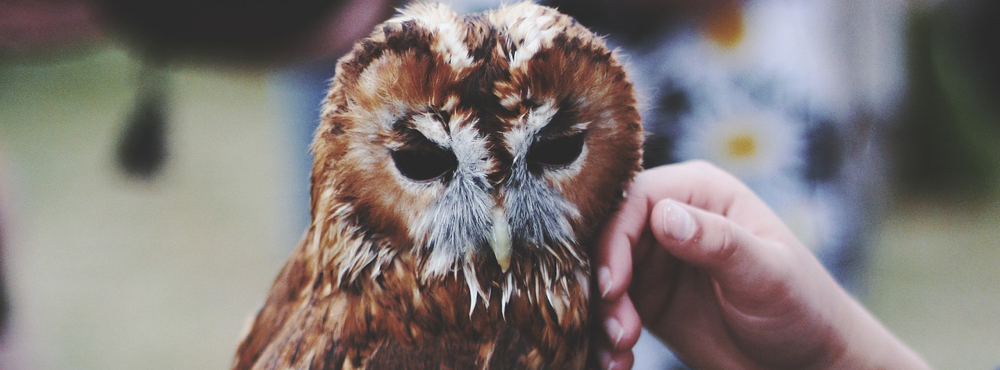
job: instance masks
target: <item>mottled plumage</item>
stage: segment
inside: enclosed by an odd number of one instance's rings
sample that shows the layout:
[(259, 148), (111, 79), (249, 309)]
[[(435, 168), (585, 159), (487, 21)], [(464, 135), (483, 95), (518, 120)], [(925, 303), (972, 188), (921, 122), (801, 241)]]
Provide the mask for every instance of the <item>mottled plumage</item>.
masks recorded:
[(440, 5), (415, 5), (383, 24), (340, 60), (313, 146), (312, 225), (279, 275), (237, 353), (233, 369), (290, 368), (339, 369), (470, 368), (582, 368), (587, 360), (589, 299), (592, 287), (588, 252), (601, 225), (622, 196), (623, 186), (640, 169), (642, 131), (630, 81), (603, 41), (571, 19), (550, 8), (524, 3), (463, 17)]

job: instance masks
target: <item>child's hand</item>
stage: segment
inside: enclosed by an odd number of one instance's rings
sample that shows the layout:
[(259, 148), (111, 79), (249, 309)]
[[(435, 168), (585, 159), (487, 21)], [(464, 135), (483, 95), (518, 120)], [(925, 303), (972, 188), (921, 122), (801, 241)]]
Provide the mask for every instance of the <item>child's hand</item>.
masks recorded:
[(695, 368), (924, 368), (928, 367), (845, 292), (775, 214), (741, 182), (716, 167), (703, 162), (690, 162), (651, 169), (639, 175), (627, 191), (627, 198), (605, 228), (597, 247), (595, 264), (602, 299), (598, 315), (603, 321), (609, 340), (598, 344), (598, 358), (606, 368), (629, 368), (633, 361), (631, 350), (643, 325), (669, 345), (685, 363)]

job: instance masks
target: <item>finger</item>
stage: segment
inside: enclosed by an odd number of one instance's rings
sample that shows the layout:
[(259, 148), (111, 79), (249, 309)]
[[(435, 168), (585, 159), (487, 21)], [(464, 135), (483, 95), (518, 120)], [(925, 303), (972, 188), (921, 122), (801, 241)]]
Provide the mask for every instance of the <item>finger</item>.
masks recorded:
[(609, 302), (602, 302), (600, 306), (601, 316), (603, 320), (602, 325), (607, 339), (608, 349), (612, 351), (630, 351), (637, 341), (640, 335), (642, 325), (641, 320), (628, 294), (623, 294), (619, 299)]
[(618, 299), (626, 290), (631, 280), (632, 270), (632, 248), (637, 245), (648, 223), (649, 204), (647, 199), (639, 193), (634, 193), (630, 190), (618, 209), (610, 218), (599, 237), (594, 255), (598, 287), (600, 295), (603, 299), (613, 301)]
[(661, 314), (673, 295), (677, 275), (680, 262), (677, 258), (671, 255), (663, 248), (659, 247), (659, 243), (654, 237), (652, 233), (647, 231), (642, 238), (639, 245), (646, 245), (647, 252), (640, 256), (636, 254), (633, 263), (632, 281), (628, 289), (628, 294), (633, 300), (633, 304), (641, 318), (651, 319), (655, 315)]
[(782, 254), (778, 249), (778, 244), (760, 239), (739, 225), (719, 215), (667, 199), (657, 203), (651, 213), (650, 225), (652, 233), (662, 247), (669, 253), (689, 264), (705, 269), (725, 290), (734, 289), (746, 291), (757, 284), (774, 281), (774, 272), (778, 271), (777, 260)]
[(655, 252), (662, 249), (660, 248), (651, 248), (658, 243), (657, 242), (648, 227), (645, 227), (637, 242), (632, 247), (632, 261), (633, 267), (632, 282), (636, 280), (637, 267), (641, 264), (646, 263), (650, 258), (658, 255), (662, 256), (662, 253)]
[(627, 190), (625, 199), (604, 228), (595, 251), (595, 273), (601, 298), (612, 300), (625, 293), (631, 281), (633, 271), (629, 263), (634, 255), (641, 256), (645, 251), (636, 248), (644, 247), (639, 241), (648, 224), (649, 211), (656, 202), (664, 198), (682, 199), (702, 208), (721, 213), (729, 211), (738, 197), (747, 197), (752, 206), (740, 208), (752, 212), (765, 205), (754, 197), (743, 184), (717, 167), (702, 161), (694, 161), (658, 167), (639, 174)]
[(650, 210), (657, 201), (664, 199), (674, 199), (712, 213), (723, 215), (728, 218), (742, 224), (753, 223), (769, 229), (765, 231), (786, 236), (792, 235), (777, 216), (773, 212), (759, 197), (737, 178), (710, 163), (702, 161), (690, 161), (677, 164), (658, 167), (642, 173), (636, 178), (635, 184), (648, 199)]
[(631, 369), (634, 363), (634, 356), (631, 350), (618, 352), (611, 352), (604, 350), (600, 350), (597, 355), (597, 358), (601, 369), (616, 370), (626, 370)]
[(636, 178), (635, 183), (652, 204), (662, 199), (674, 199), (717, 214), (724, 214), (736, 203), (737, 199), (755, 199), (747, 196), (752, 193), (742, 182), (726, 172), (708, 162), (695, 160), (653, 168), (642, 173)]

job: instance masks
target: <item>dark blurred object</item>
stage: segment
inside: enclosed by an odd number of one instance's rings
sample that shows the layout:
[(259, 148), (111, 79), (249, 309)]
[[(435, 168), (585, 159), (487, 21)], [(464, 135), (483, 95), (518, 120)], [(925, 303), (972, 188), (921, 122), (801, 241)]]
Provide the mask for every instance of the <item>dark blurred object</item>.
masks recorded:
[(10, 311), (10, 303), (8, 294), (6, 288), (6, 278), (3, 273), (3, 269), (0, 267), (0, 339), (6, 331), (8, 319)]
[(332, 58), (343, 53), (359, 38), (370, 32), (372, 26), (388, 17), (401, 0), (346, 0), (314, 1), (306, 0), (243, 2), (228, 0), (161, 0), (143, 1), (121, 0), (94, 0), (99, 4), (105, 21), (129, 42), (143, 58), (144, 63), (136, 106), (128, 120), (116, 152), (118, 162), (123, 171), (133, 178), (146, 180), (154, 178), (164, 166), (168, 153), (168, 105), (165, 76), (159, 72), (158, 65), (168, 65), (180, 59), (206, 59), (259, 67), (287, 62), (296, 63), (320, 61), (333, 66)]
[(2, 243), (3, 234), (2, 225), (0, 225), (0, 338), (2, 338), (7, 326), (10, 310), (10, 302), (5, 283), (7, 279), (3, 272), (4, 270), (3, 265), (4, 259), (2, 258), (3, 248), (3, 241)]
[(910, 30), (910, 99), (897, 139), (899, 153), (899, 177), (906, 188), (917, 192), (974, 198), (1000, 190), (1000, 111), (997, 104), (1000, 99), (1000, 21), (1000, 3), (990, 0), (971, 0), (942, 3), (917, 13), (913, 19)]
[[(11, 304), (6, 285), (7, 278), (6, 274), (4, 254), (6, 237), (4, 223), (4, 209), (3, 188), (4, 184), (3, 171), (0, 171), (0, 344), (3, 344), (3, 335), (5, 332), (10, 315)], [(0, 153), (0, 169), (2, 169), (3, 161), (2, 153)], [(3, 347), (0, 347), (1, 352)]]
[(17, 57), (50, 51), (60, 51), (94, 42), (99, 39), (101, 34), (95, 20), (96, 9), (91, 1), (79, 0), (48, 1), (44, 0), (1, 0), (0, 5), (0, 58)]
[(967, 40), (967, 42), (959, 42), (955, 45), (965, 50), (959, 50), (959, 57), (965, 60), (960, 63), (968, 63), (971, 78), (982, 93), (988, 94), (985, 98), (991, 103), (1000, 102), (1000, 2), (993, 0), (976, 0), (960, 6), (955, 21), (956, 33), (955, 37), (959, 40)]
[(148, 52), (157, 55), (192, 54), (200, 56), (258, 60), (286, 54), (307, 44), (333, 11), (347, 1), (286, 0), (280, 1), (190, 0), (97, 0), (105, 14), (109, 24), (120, 30)]
[(616, 2), (601, 0), (549, 0), (543, 2), (547, 5), (554, 6), (561, 11), (572, 16), (582, 24), (600, 33), (609, 33), (613, 30), (615, 36), (631, 43), (644, 41), (646, 37), (652, 35), (672, 19), (673, 9), (676, 5), (669, 2), (621, 1)]
[(167, 122), (166, 109), (168, 104), (166, 94), (166, 77), (162, 69), (151, 61), (146, 61), (140, 71), (140, 81), (138, 89), (137, 102), (126, 123), (123, 134), (119, 142), (117, 152), (117, 160), (123, 171), (132, 178), (146, 180), (153, 178), (160, 172), (166, 160), (167, 154)]
[(693, 15), (697, 17), (717, 10), (731, 8), (723, 5), (743, 3), (743, 0), (622, 0), (618, 1), (598, 0), (540, 0), (543, 4), (556, 7), (561, 11), (572, 16), (582, 24), (600, 33), (612, 34), (621, 42), (632, 44), (648, 42), (648, 38), (676, 22), (688, 19)]
[(833, 181), (841, 176), (845, 155), (845, 146), (834, 122), (823, 120), (810, 127), (806, 133), (807, 144), (806, 148), (805, 159), (808, 165), (804, 175), (806, 180), (813, 185)]

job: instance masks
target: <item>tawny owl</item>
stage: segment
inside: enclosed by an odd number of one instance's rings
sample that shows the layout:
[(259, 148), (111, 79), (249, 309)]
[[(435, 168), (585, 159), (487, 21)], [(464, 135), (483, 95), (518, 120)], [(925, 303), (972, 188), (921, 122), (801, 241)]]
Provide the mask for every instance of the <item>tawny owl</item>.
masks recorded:
[(600, 227), (623, 195), (623, 187), (640, 168), (642, 130), (631, 84), (619, 62), (602, 40), (570, 18), (550, 8), (524, 3), (463, 17), (440, 5), (413, 5), (379, 27), (339, 61), (312, 149), (315, 155), (312, 179), (312, 225), (279, 275), (237, 353), (233, 369), (309, 368), (318, 369), (491, 368), (583, 368), (587, 360), (589, 299), (592, 287), (588, 252)]

